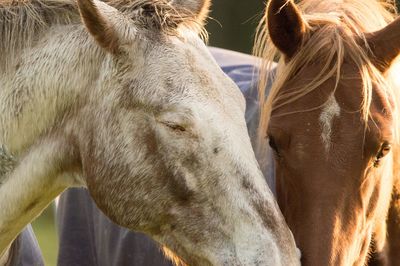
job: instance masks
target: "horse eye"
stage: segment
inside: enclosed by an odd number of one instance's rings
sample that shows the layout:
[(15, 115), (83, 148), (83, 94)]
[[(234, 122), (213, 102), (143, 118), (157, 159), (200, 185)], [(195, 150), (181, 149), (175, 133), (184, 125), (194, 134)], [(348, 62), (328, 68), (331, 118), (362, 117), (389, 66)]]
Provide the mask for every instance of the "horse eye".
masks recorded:
[(378, 159), (382, 158), (388, 154), (391, 150), (391, 146), (388, 142), (384, 142), (382, 145), (377, 157)]
[(276, 153), (279, 155), (279, 151), (276, 143), (274, 138), (270, 136), (269, 137), (269, 145), (274, 151)]
[(379, 166), (380, 160), (384, 157), (391, 151), (391, 147), (390, 143), (386, 142), (384, 142), (381, 147), (374, 161), (374, 166), (377, 167)]
[(170, 122), (162, 122), (162, 124), (163, 124), (169, 128), (175, 131), (185, 132), (186, 130), (186, 128), (185, 127), (178, 124), (177, 124)]

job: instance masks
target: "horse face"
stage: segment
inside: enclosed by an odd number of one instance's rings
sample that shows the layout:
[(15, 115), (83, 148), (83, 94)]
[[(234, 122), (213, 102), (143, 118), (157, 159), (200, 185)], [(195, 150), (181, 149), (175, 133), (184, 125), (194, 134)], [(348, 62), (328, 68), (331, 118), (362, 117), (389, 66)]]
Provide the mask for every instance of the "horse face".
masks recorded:
[[(281, 86), (272, 92), (274, 98), (267, 131), (269, 143), (275, 154), (278, 202), (302, 253), (302, 265), (364, 265), (371, 246), (379, 251), (383, 250), (386, 240), (386, 217), (390, 202), (393, 183), (393, 154), (389, 151), (394, 142), (395, 122), (391, 90), (377, 79), (368, 84), (373, 76), (382, 77), (380, 71), (386, 71), (393, 59), (379, 61), (385, 63), (373, 66), (364, 48), (357, 44), (357, 38), (346, 33), (341, 26), (331, 23), (334, 19), (328, 18), (326, 24), (306, 23), (292, 1), (272, 1), (269, 7), (271, 39), (285, 57), (278, 68), (278, 82)], [(288, 29), (288, 40), (279, 39), (278, 29)], [(347, 50), (341, 56), (337, 46)], [(354, 49), (358, 49), (363, 58), (354, 54)], [(284, 21), (289, 23), (281, 28), (278, 26)], [(343, 46), (338, 46), (337, 41), (342, 38)], [(280, 76), (291, 71), (285, 79)], [(364, 105), (370, 96), (371, 104)], [(295, 98), (288, 103), (281, 104), (291, 98)]]
[[(219, 68), (198, 36), (192, 31), (179, 28), (180, 34), (173, 36), (147, 29), (128, 28), (123, 31), (125, 38), (119, 38), (111, 43), (99, 44), (112, 54), (106, 67), (104, 75), (100, 74), (98, 90), (104, 95), (91, 103), (98, 111), (90, 117), (86, 132), (90, 138), (82, 147), (83, 167), (90, 193), (100, 208), (115, 222), (129, 229), (143, 231), (181, 256), (185, 262), (196, 265), (297, 265), (299, 261), (293, 238), (258, 167), (248, 136), (244, 118), (244, 100), (238, 88)], [(81, 5), (83, 17), (98, 16)], [(129, 40), (122, 45), (114, 45), (122, 40)], [(95, 34), (98, 43), (104, 39)], [(88, 24), (89, 32), (97, 32)], [(137, 38), (139, 30), (144, 34)], [(107, 26), (114, 23), (102, 22)]]
[[(359, 110), (362, 102), (362, 87), (361, 78), (342, 81), (333, 97), (331, 93), (336, 80), (330, 79), (313, 92), (297, 101), (272, 113), (268, 129), (269, 142), (275, 154), (278, 203), (289, 225), (302, 252), (302, 262), (306, 265), (313, 265), (317, 262), (326, 265), (344, 265), (356, 263), (355, 259), (365, 258), (369, 248), (372, 235), (375, 231), (379, 233), (380, 227), (384, 225), (392, 188), (392, 153), (387, 153), (388, 146), (393, 140), (393, 124), (390, 104), (383, 94), (381, 88), (374, 87), (373, 100), (371, 104), (371, 116), (366, 127)], [(281, 88), (282, 93), (304, 82), (294, 79)], [(309, 109), (323, 104), (322, 108), (305, 113), (301, 112), (287, 116), (280, 116), (281, 114)], [(319, 73), (307, 67), (300, 76), (314, 76)], [(346, 73), (356, 76), (355, 68), (345, 66)], [(385, 240), (385, 234), (376, 236), (382, 246)], [(365, 262), (361, 260), (355, 265), (361, 265)]]

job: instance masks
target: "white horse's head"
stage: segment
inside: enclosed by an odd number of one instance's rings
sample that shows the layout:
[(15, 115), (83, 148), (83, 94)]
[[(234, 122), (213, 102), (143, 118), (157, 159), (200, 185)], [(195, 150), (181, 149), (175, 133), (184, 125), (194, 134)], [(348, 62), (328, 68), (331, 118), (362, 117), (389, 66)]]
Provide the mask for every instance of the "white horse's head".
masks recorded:
[(92, 87), (87, 89), (87, 102), (79, 121), (80, 128), (75, 128), (83, 169), (87, 184), (92, 196), (102, 211), (119, 224), (130, 229), (145, 232), (178, 254), (185, 262), (195, 265), (297, 265), (299, 260), (293, 238), (260, 171), (251, 146), (244, 118), (245, 102), (237, 86), (224, 74), (211, 56), (198, 33), (208, 12), (209, 2), (204, 0), (180, 1), (142, 0), (133, 2), (129, 8), (118, 3), (108, 4), (94, 0), (79, 0), (78, 4), (83, 22), (94, 39), (108, 54), (108, 58), (100, 68), (100, 73)]

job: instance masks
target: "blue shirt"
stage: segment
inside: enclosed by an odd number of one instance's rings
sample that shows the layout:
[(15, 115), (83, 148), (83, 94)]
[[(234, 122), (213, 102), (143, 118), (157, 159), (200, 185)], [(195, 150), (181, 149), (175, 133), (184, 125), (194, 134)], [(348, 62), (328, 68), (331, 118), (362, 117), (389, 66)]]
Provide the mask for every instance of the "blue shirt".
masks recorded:
[[(89, 266), (96, 265), (101, 266), (126, 265), (149, 266), (173, 266), (163, 255), (158, 244), (144, 234), (131, 232), (111, 222), (96, 206), (85, 189), (70, 189), (60, 197), (57, 215), (59, 234), (59, 246), (58, 266)], [(257, 79), (256, 58), (248, 55), (216, 48), (210, 48), (211, 52), (222, 69), (240, 88), (246, 99), (246, 120), (251, 138), (254, 140), (258, 123)], [(18, 256), (14, 256), (12, 265), (19, 266), (39, 266), (44, 265), (41, 254), (30, 226), (18, 237)], [(274, 176), (272, 167), (268, 173), (263, 173), (268, 177)], [(268, 183), (273, 187), (273, 178), (267, 178)]]

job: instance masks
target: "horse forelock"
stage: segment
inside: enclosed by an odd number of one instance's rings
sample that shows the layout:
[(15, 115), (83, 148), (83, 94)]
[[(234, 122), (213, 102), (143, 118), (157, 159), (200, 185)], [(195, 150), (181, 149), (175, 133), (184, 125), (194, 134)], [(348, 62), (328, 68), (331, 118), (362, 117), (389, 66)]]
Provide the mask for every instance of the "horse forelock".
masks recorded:
[[(301, 98), (317, 88), (324, 82), (331, 78), (335, 79), (336, 83), (333, 93), (335, 92), (340, 80), (343, 75), (341, 69), (345, 59), (355, 64), (361, 74), (363, 82), (363, 99), (361, 111), (364, 122), (367, 122), (370, 116), (370, 106), (372, 99), (372, 85), (376, 84), (384, 88), (388, 95), (399, 95), (392, 87), (388, 85), (388, 81), (376, 68), (369, 59), (367, 50), (362, 47), (358, 40), (365, 39), (364, 33), (376, 31), (386, 26), (389, 22), (393, 21), (396, 13), (393, 1), (359, 0), (349, 1), (343, 0), (339, 1), (335, 0), (324, 1), (312, 0), (303, 0), (298, 5), (309, 30), (300, 49), (287, 63), (273, 43), (269, 36), (267, 24), (268, 18), (266, 13), (259, 25), (254, 50), (255, 54), (264, 59), (260, 68), (259, 97), (266, 101), (260, 101), (261, 109), (258, 137), (261, 152), (265, 150), (266, 140), (265, 136), (272, 112)], [(307, 85), (287, 93), (282, 93), (281, 88), (286, 81), (294, 78), (300, 69), (318, 60), (324, 63), (320, 71)], [(311, 107), (311, 109), (294, 111), (297, 113), (324, 108), (328, 103), (319, 106)], [(275, 67), (274, 62), (275, 58), (280, 58), (277, 67), (276, 73), (270, 70)], [(271, 88), (269, 96), (265, 96), (265, 89), (269, 84)], [(392, 110), (397, 117), (398, 108)], [(396, 97), (396, 102), (400, 104), (400, 97)], [(267, 83), (274, 80), (272, 84)]]
[[(5, 0), (0, 0), (0, 52), (2, 55), (0, 58), (0, 72), (5, 72), (10, 69), (14, 68), (17, 64), (17, 55), (22, 53), (24, 49), (34, 46), (52, 25), (57, 25), (80, 24), (78, 8), (75, 1), (71, 0), (19, 0), (15, 1)], [(118, 10), (126, 16), (134, 20), (135, 24), (145, 29), (149, 29), (162, 34), (173, 35), (178, 35), (181, 33), (177, 30), (180, 25), (200, 33), (204, 40), (208, 39), (204, 26), (197, 22), (190, 11), (174, 7), (171, 1), (163, 0), (138, 0), (134, 1), (120, 0), (103, 0), (108, 4)]]
[(195, 19), (195, 15), (189, 10), (182, 8), (175, 7), (171, 1), (165, 0), (137, 0), (133, 1), (125, 0), (108, 0), (104, 1), (130, 17), (135, 17), (135, 20), (144, 28), (152, 27), (169, 35), (176, 35), (177, 33), (176, 29), (181, 25), (200, 33), (201, 37), (206, 40), (208, 36), (206, 31), (202, 24)]

